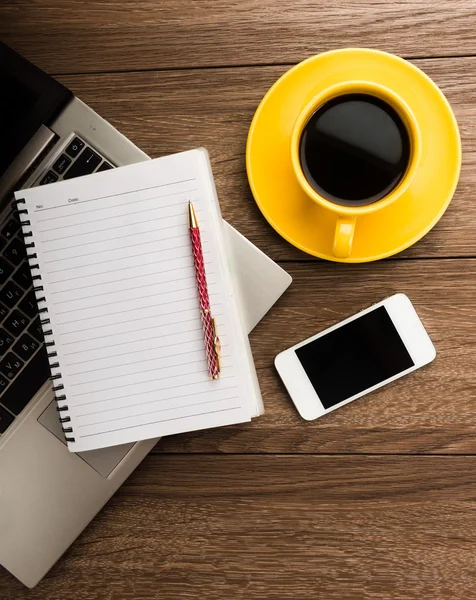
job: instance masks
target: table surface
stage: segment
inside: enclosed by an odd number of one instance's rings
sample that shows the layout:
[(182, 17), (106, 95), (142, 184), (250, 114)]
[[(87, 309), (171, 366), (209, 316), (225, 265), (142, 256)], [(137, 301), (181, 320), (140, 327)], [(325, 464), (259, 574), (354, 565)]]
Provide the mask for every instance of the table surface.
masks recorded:
[[(82, 0), (3, 0), (0, 10), (0, 39), (59, 79), (153, 158), (203, 145), (209, 150), (224, 217), (293, 275), (293, 285), (250, 336), (267, 414), (249, 424), (163, 439), (37, 588), (29, 592), (7, 573), (0, 570), (0, 599), (94, 600), (191, 599), (354, 599), (473, 598), (476, 581), (476, 456), (476, 302), (476, 220), (475, 216), (476, 152), (476, 6), (473, 0), (341, 0), (329, 3), (318, 0), (134, 0)], [(268, 87), (295, 62), (333, 47), (372, 47), (400, 54), (427, 72), (448, 96), (460, 126), (463, 145), (463, 172), (453, 201), (439, 224), (418, 244), (394, 258), (367, 265), (339, 265), (314, 259), (289, 246), (267, 225), (254, 203), (247, 184), (244, 155), (246, 135), (255, 108)], [(298, 416), (274, 370), (273, 357), (279, 351), (399, 290), (410, 295), (439, 353), (433, 364), (313, 423), (304, 422)]]

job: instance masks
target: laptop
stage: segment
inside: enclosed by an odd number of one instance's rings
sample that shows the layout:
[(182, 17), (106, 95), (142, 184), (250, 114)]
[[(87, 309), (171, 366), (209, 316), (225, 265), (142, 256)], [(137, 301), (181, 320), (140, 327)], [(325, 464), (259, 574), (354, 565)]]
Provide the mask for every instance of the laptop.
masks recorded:
[[(33, 588), (48, 571), (156, 443), (157, 439), (78, 454), (70, 453), (66, 447), (50, 382), (46, 348), (42, 337), (40, 321), (18, 218), (13, 203), (13, 190), (47, 184), (149, 159), (144, 153), (63, 86), (0, 43), (0, 431), (0, 564), (26, 585)], [(229, 260), (244, 324), (249, 332), (289, 285), (292, 278), (229, 225), (225, 223)]]

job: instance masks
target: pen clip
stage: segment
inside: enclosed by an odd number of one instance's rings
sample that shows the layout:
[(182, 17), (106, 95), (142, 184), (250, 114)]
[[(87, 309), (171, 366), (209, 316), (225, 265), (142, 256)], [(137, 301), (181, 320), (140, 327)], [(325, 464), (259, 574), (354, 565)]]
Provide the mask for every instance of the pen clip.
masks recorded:
[(221, 371), (221, 364), (220, 360), (221, 348), (221, 344), (220, 340), (218, 336), (216, 324), (216, 319), (212, 317), (211, 324), (212, 322), (213, 339), (215, 355), (217, 363), (217, 369), (220, 374)]

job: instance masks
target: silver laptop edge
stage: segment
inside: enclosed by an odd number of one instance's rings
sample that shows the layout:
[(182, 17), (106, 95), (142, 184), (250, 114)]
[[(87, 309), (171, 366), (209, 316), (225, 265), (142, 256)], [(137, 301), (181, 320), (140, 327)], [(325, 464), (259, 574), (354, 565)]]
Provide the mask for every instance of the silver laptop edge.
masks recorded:
[(22, 151), (16, 158), (5, 173), (0, 178), (0, 199), (9, 200), (8, 195), (14, 188), (18, 181), (22, 179), (24, 175), (35, 163), (38, 158), (48, 147), (55, 139), (55, 135), (53, 131), (44, 125), (41, 125), (40, 127), (27, 144)]
[[(154, 440), (76, 455), (66, 449), (57, 417), (51, 384), (46, 383), (0, 439), (0, 564), (30, 588), (36, 585), (158, 441)], [(146, 160), (148, 156), (80, 100), (73, 97), (48, 130), (44, 125), (12, 165), (0, 182), (4, 190), (11, 185), (10, 177), (16, 180), (33, 165), (43, 150), (57, 137), (53, 147), (21, 187), (29, 187), (38, 181), (39, 174), (45, 172), (76, 133), (113, 164), (118, 166)], [(291, 283), (291, 277), (226, 222), (229, 259), (246, 330), (250, 332)]]

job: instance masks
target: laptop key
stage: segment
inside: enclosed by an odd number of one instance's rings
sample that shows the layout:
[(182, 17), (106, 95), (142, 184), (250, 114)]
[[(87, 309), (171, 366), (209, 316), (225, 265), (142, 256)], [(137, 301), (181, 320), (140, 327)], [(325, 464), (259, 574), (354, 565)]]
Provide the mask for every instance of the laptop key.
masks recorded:
[(0, 376), (0, 394), (6, 389), (9, 383), (8, 379), (1, 375)]
[(0, 285), (3, 285), (9, 277), (13, 271), (13, 267), (8, 262), (1, 258), (0, 259)]
[(74, 158), (80, 153), (83, 148), (85, 144), (82, 140), (76, 137), (75, 137), (71, 143), (70, 143), (66, 149), (66, 153), (73, 158)]
[(20, 227), (20, 223), (18, 218), (16, 217), (12, 217), (7, 223), (5, 227), (1, 230), (2, 235), (8, 240), (12, 239)]
[(69, 158), (64, 154), (62, 154), (53, 165), (53, 170), (60, 175), (64, 173), (71, 163), (71, 159)]
[(113, 166), (106, 161), (104, 161), (100, 166), (97, 171), (98, 172), (100, 172), (108, 170), (113, 169)]
[(44, 176), (41, 180), (40, 179), (39, 185), (44, 185), (53, 183), (57, 181), (58, 177), (54, 172), (50, 170)]
[(81, 153), (74, 164), (70, 168), (62, 178), (66, 180), (85, 175), (90, 174), (94, 171), (101, 161), (100, 156), (95, 153), (90, 147), (86, 147)]
[(17, 337), (25, 328), (29, 324), (29, 319), (25, 316), (18, 310), (14, 310), (4, 321), (3, 326), (11, 333)]
[(38, 316), (28, 328), (28, 333), (34, 337), (36, 339), (41, 342), (43, 342), (44, 338), (39, 316)]
[(32, 283), (31, 274), (29, 265), (26, 260), (20, 267), (13, 275), (13, 280), (25, 290), (31, 287)]
[(0, 251), (5, 247), (7, 242), (6, 243), (5, 237), (4, 239), (1, 235), (0, 237)]
[(0, 406), (0, 434), (4, 433), (9, 426), (10, 426), (14, 419), (14, 417), (4, 409)]
[(4, 329), (0, 327), (0, 356), (3, 356), (7, 351), (11, 345), (14, 341), (14, 340), (13, 336)]
[(9, 311), (8, 310), (4, 305), (0, 303), (0, 322), (2, 321), (4, 317), (8, 314)]
[(25, 333), (21, 337), (18, 342), (14, 345), (13, 350), (17, 355), (21, 358), (26, 361), (34, 354), (41, 344), (35, 340)]
[(24, 363), (17, 357), (10, 351), (0, 363), (0, 372), (9, 379), (12, 380), (17, 374), (20, 370)]
[(10, 280), (6, 285), (1, 288), (0, 293), (0, 301), (4, 303), (7, 307), (12, 308), (14, 307), (18, 300), (22, 297), (24, 292), (17, 285)]
[(9, 410), (16, 415), (24, 408), (50, 376), (50, 372), (46, 350), (44, 347), (39, 349), (32, 359), (25, 366), (20, 376), (14, 380), (0, 397), (0, 402)]
[(24, 242), (18, 238), (14, 238), (5, 250), (4, 253), (5, 258), (12, 262), (16, 266), (20, 264), (26, 257), (26, 251)]
[[(36, 298), (34, 293), (31, 289), (22, 301), (20, 302), (18, 306), (21, 311), (29, 317), (32, 318), (38, 313), (38, 310)], [(1, 310), (1, 304), (0, 306), (0, 312)]]

